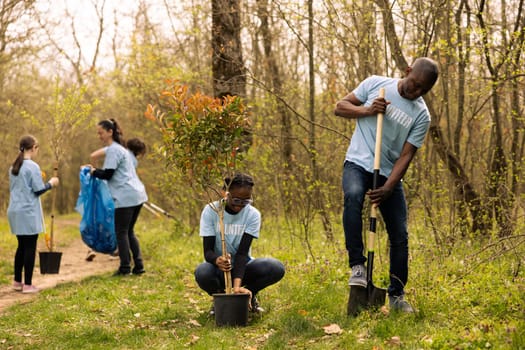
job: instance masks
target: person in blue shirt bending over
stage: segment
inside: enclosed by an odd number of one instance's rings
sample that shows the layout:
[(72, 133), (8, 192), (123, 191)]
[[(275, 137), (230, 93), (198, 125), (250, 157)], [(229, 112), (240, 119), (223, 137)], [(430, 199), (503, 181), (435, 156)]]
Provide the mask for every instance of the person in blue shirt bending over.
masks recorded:
[[(137, 138), (132, 138), (127, 140), (126, 145), (134, 167), (137, 168), (138, 164), (138, 158), (143, 156), (146, 152), (146, 145), (141, 139)], [(105, 158), (108, 146), (104, 146), (91, 153), (90, 158), (92, 167), (101, 159)], [(96, 255), (95, 251), (90, 249), (87, 254), (86, 261), (93, 261)], [(111, 256), (119, 256), (118, 249), (111, 253)]]
[[(97, 133), (104, 146), (105, 159), (102, 168), (96, 168), (89, 164), (92, 176), (106, 180), (115, 204), (115, 230), (120, 261), (120, 266), (114, 275), (139, 275), (145, 272), (139, 241), (134, 231), (134, 227), (140, 213), (143, 203), (148, 200), (145, 188), (137, 175), (135, 165), (131, 153), (122, 145), (125, 145), (120, 127), (114, 119), (101, 120), (97, 125)], [(131, 266), (131, 260), (133, 260), (133, 270)]]
[[(227, 192), (224, 199), (207, 204), (201, 213), (200, 226), (200, 235), (203, 239), (203, 247), (205, 262), (198, 265), (195, 271), (195, 279), (199, 286), (210, 295), (217, 293), (224, 293), (225, 289), (224, 272), (231, 271), (231, 276), (233, 283), (233, 293), (245, 293), (251, 296), (249, 307), (252, 312), (264, 312), (263, 308), (259, 305), (257, 297), (258, 292), (282, 279), (285, 273), (285, 267), (279, 260), (270, 257), (254, 258), (250, 254), (252, 239), (258, 239), (261, 223), (261, 214), (252, 204), (252, 191), (254, 184), (252, 177), (246, 174), (239, 173), (231, 178), (226, 178), (224, 188)], [(219, 223), (218, 209), (223, 202), (225, 204), (224, 215), (224, 228), (227, 256), (223, 256)], [(209, 314), (213, 316), (215, 311), (212, 306)]]
[[(45, 231), (40, 195), (54, 187), (58, 186), (59, 182), (58, 177), (53, 177), (45, 184), (42, 178), (42, 174), (39, 165), (31, 159), (38, 155), (39, 145), (35, 137), (27, 135), (20, 138), (18, 155), (9, 170), (10, 190), (10, 199), (7, 214), (11, 232), (17, 236), (18, 244), (14, 261), (14, 274), (13, 289), (25, 293), (34, 293), (40, 290), (32, 284), (33, 268), (34, 270), (38, 234)], [(25, 278), (22, 283), (22, 271)]]
[[(378, 205), (387, 230), (390, 244), (390, 284), (388, 288), (390, 309), (413, 313), (414, 308), (404, 299), (404, 288), (408, 279), (408, 252), (407, 207), (401, 181), (418, 149), (422, 146), (430, 124), (430, 114), (422, 97), (433, 87), (438, 77), (438, 66), (433, 60), (423, 57), (415, 60), (406, 71), (407, 75), (401, 79), (379, 76), (371, 76), (360, 83), (355, 89), (336, 104), (335, 115), (343, 118), (356, 120), (356, 126), (345, 157), (342, 181), (344, 196), (343, 223), (346, 247), (352, 272), (348, 285), (367, 287), (367, 282), (362, 234), (362, 212), (365, 196), (369, 197), (372, 205)], [(372, 187), (377, 113), (384, 113), (379, 185), (377, 189), (371, 191)], [(378, 97), (380, 88), (385, 88), (385, 98)]]

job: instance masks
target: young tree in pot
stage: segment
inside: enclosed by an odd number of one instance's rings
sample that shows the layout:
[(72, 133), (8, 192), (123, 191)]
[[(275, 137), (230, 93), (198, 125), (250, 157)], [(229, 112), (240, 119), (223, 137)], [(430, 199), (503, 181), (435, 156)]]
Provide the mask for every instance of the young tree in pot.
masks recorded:
[[(168, 81), (168, 87), (160, 93), (160, 103), (156, 106), (148, 105), (145, 116), (158, 124), (163, 135), (163, 143), (161, 151), (168, 165), (173, 166), (182, 172), (192, 187), (197, 187), (207, 195), (208, 201), (213, 205), (215, 197), (224, 198), (222, 190), (221, 180), (234, 174), (237, 167), (242, 160), (244, 154), (238, 150), (249, 127), (248, 111), (240, 98), (235, 96), (226, 96), (222, 98), (214, 98), (198, 92), (190, 93), (187, 86), (179, 84), (175, 81)], [(225, 203), (222, 199), (219, 206), (213, 206), (213, 210), (218, 214), (220, 227), (222, 251), (223, 256), (228, 256), (224, 236), (224, 213)], [(225, 290), (228, 295), (232, 293), (231, 274), (228, 270), (225, 274)]]
[[(98, 104), (96, 100), (90, 103), (85, 102), (86, 87), (75, 88), (73, 87), (66, 89), (60, 86), (60, 82), (57, 78), (54, 91), (51, 98), (39, 112), (38, 116), (32, 114), (26, 111), (22, 113), (23, 117), (28, 118), (33, 126), (39, 128), (49, 139), (54, 159), (53, 176), (58, 176), (59, 170), (59, 165), (64, 161), (64, 157), (66, 153), (66, 145), (70, 144), (76, 138), (79, 131), (88, 127), (89, 121), (89, 117), (94, 106)], [(45, 234), (46, 245), (50, 253), (55, 250), (54, 234), (54, 222), (56, 199), (56, 189), (52, 194), (50, 233)]]

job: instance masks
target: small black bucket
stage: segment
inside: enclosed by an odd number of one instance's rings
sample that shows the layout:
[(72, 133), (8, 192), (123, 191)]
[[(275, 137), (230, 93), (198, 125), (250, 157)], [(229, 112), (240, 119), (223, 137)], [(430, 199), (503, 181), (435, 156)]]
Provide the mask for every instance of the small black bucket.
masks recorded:
[(58, 274), (60, 266), (61, 260), (62, 252), (39, 252), (40, 266), (40, 270), (41, 274)]
[(217, 326), (246, 326), (248, 321), (249, 302), (250, 294), (230, 294), (218, 293), (213, 295), (214, 299), (215, 319)]

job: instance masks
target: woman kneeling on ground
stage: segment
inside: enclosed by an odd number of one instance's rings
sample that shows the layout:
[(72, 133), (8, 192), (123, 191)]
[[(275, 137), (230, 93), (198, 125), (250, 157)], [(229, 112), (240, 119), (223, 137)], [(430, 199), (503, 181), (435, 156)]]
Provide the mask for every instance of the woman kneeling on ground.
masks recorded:
[[(254, 184), (253, 179), (247, 174), (237, 174), (232, 178), (226, 178), (223, 189), (228, 191), (224, 199), (206, 205), (201, 214), (200, 227), (200, 235), (203, 239), (203, 246), (205, 262), (201, 263), (195, 270), (195, 278), (200, 288), (210, 295), (217, 293), (224, 293), (225, 289), (224, 272), (230, 271), (233, 282), (233, 293), (249, 293), (251, 297), (249, 307), (252, 312), (264, 312), (257, 301), (257, 292), (281, 280), (286, 272), (284, 266), (279, 260), (272, 258), (254, 258), (250, 256), (250, 249), (253, 238), (258, 238), (261, 224), (261, 214), (252, 204), (252, 191)], [(228, 257), (223, 257), (218, 215), (216, 210), (220, 207), (222, 200), (225, 205), (224, 216), (224, 231)], [(214, 315), (213, 306), (209, 314)]]

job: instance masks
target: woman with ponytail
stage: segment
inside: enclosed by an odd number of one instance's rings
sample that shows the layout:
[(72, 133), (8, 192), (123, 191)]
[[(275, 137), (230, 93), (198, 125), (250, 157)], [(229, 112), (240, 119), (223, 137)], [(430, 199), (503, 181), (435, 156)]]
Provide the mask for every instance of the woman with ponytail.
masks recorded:
[[(60, 183), (58, 177), (52, 177), (48, 182), (44, 183), (39, 165), (31, 159), (38, 154), (39, 146), (36, 138), (30, 135), (26, 135), (20, 139), (18, 155), (9, 170), (10, 188), (10, 198), (7, 213), (11, 232), (17, 236), (18, 244), (14, 261), (14, 275), (13, 288), (24, 293), (34, 293), (40, 290), (32, 284), (32, 278), (35, 261), (38, 234), (44, 231), (43, 214), (39, 196)], [(22, 271), (25, 277), (22, 283)]]
[[(97, 133), (104, 146), (105, 157), (102, 168), (96, 168), (89, 164), (92, 176), (106, 180), (115, 204), (115, 230), (120, 261), (120, 266), (114, 275), (127, 275), (132, 274), (139, 275), (145, 273), (139, 242), (134, 231), (134, 226), (138, 217), (143, 204), (148, 198), (143, 184), (138, 177), (130, 152), (124, 147), (125, 143), (121, 129), (114, 119), (109, 119), (98, 122)], [(133, 270), (131, 266), (131, 260), (133, 260)]]

